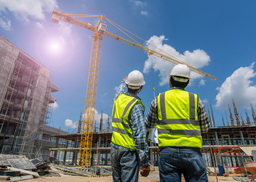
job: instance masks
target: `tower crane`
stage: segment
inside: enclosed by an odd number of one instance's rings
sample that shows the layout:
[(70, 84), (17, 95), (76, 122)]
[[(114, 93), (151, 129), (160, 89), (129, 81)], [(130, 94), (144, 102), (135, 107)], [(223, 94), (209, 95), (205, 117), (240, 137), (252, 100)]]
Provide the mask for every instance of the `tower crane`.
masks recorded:
[[(56, 23), (63, 21), (86, 29), (90, 30), (94, 32), (92, 36), (92, 45), (91, 50), (90, 61), (86, 91), (86, 96), (84, 110), (84, 116), (82, 120), (82, 126), (80, 143), (79, 154), (79, 161), (78, 166), (84, 168), (90, 166), (91, 162), (92, 143), (94, 122), (94, 118), (96, 102), (96, 95), (98, 83), (98, 74), (100, 58), (100, 51), (101, 41), (104, 35), (113, 39), (121, 42), (145, 52), (149, 55), (153, 55), (160, 58), (170, 62), (174, 64), (185, 64), (193, 71), (197, 73), (212, 79), (215, 79), (215, 77), (193, 67), (165, 52), (161, 50), (164, 54), (157, 51), (144, 46), (135, 40), (129, 40), (122, 37), (114, 34), (110, 32), (106, 31), (106, 25), (103, 21), (108, 21), (119, 29), (123, 28), (109, 19), (102, 15), (95, 15), (73, 14), (65, 14), (55, 10), (53, 10), (51, 20)], [(96, 26), (77, 20), (80, 18), (84, 18), (87, 17), (97, 17), (98, 19)], [(132, 34), (137, 37), (139, 36)]]

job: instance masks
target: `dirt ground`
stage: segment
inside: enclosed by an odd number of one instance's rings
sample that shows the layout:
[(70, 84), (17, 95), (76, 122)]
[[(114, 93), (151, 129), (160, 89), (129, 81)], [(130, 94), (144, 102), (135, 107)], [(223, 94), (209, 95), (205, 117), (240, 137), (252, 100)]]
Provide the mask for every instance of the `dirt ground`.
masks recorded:
[[(63, 174), (61, 171), (55, 169), (54, 171), (58, 172), (60, 176), (55, 176), (49, 177), (41, 176), (38, 178), (24, 180), (24, 182), (111, 182), (112, 180), (112, 176), (92, 177), (72, 176)], [(140, 176), (139, 178), (139, 182), (160, 182), (158, 169), (151, 169), (151, 171), (148, 177), (144, 177)], [(238, 182), (232, 177), (234, 176), (223, 177), (225, 176), (208, 176), (209, 182)], [(6, 180), (2, 179), (0, 179), (0, 182), (7, 182)], [(181, 182), (185, 182), (184, 178)]]
[[(65, 175), (60, 173), (60, 176), (56, 177), (57, 176), (51, 177), (44, 177), (42, 176), (38, 178), (30, 179), (23, 181), (26, 182), (111, 182), (112, 180), (112, 176), (100, 177), (89, 177), (75, 176)], [(139, 178), (139, 182), (160, 182), (159, 175), (158, 171), (152, 171), (148, 177), (144, 177), (140, 176)], [(209, 180), (209, 182), (237, 182), (234, 178), (230, 176), (226, 177), (222, 176), (208, 176)], [(185, 182), (185, 180), (182, 180), (182, 182)], [(0, 182), (3, 182), (1, 179), (0, 180)], [(4, 180), (5, 182), (7, 181), (5, 180)]]
[[(111, 176), (105, 177), (89, 177), (73, 176), (63, 175), (60, 177), (41, 177), (32, 179), (24, 180), (24, 182), (110, 182), (112, 181), (112, 177)], [(224, 177), (220, 176), (216, 177), (218, 178), (217, 180), (215, 176), (209, 176), (209, 182), (238, 182), (231, 177)], [(157, 177), (152, 177), (148, 176), (150, 177), (141, 177), (139, 178), (139, 182), (160, 182), (160, 179)], [(1, 179), (0, 178), (0, 182), (8, 182), (8, 181)], [(181, 182), (185, 182), (184, 180)]]
[[(111, 176), (105, 177), (90, 177), (72, 176), (63, 175), (60, 177), (43, 177), (26, 180), (23, 182), (110, 182), (112, 181), (112, 177)], [(209, 176), (209, 182), (217, 182), (215, 181), (222, 182), (238, 182), (231, 177), (228, 177), (218, 176), (216, 180), (216, 176)], [(154, 176), (151, 176), (147, 177), (141, 177), (139, 178), (139, 182), (160, 182), (160, 181), (159, 177)]]

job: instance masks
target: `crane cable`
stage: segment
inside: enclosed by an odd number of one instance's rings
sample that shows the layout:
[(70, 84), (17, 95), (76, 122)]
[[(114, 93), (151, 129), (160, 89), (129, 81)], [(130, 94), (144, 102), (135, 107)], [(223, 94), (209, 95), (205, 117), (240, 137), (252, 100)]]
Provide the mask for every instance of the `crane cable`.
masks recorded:
[[(175, 57), (163, 50), (154, 45), (138, 36), (131, 32), (126, 29), (113, 21), (107, 18), (103, 15), (89, 15), (83, 14), (85, 15), (77, 14), (63, 14), (66, 15), (71, 15), (73, 19), (74, 18), (94, 17), (99, 17), (100, 19), (98, 22), (98, 24), (104, 20), (108, 21), (111, 24), (119, 30), (126, 35), (133, 41), (130, 42), (134, 41), (133, 43), (140, 47), (145, 49), (144, 51), (148, 53), (149, 56), (153, 54), (158, 57), (162, 58), (162, 56), (161, 57), (158, 55), (161, 55), (165, 56), (165, 60), (170, 62), (174, 64), (181, 63), (181, 64), (185, 64), (193, 71), (198, 74), (200, 74), (208, 77), (212, 79), (216, 79), (215, 77), (209, 74), (199, 70), (196, 68)], [(146, 47), (141, 44), (129, 35), (127, 34), (129, 33), (135, 37), (136, 37), (141, 40), (147, 45), (149, 46), (149, 45), (163, 53), (165, 54), (161, 54), (156, 51)]]
[(181, 62), (184, 63), (184, 61), (182, 61), (171, 55), (165, 51), (161, 49), (149, 42), (145, 40), (133, 33), (123, 27), (111, 20), (107, 18), (105, 18), (106, 20), (121, 31), (133, 40), (140, 45), (143, 46), (142, 44), (141, 44), (137, 41), (132, 38), (128, 35), (126, 34), (128, 33), (124, 33), (125, 32), (119, 29), (122, 29), (126, 31), (136, 37), (144, 42), (149, 45), (150, 45), (158, 50), (162, 51), (163, 52), (172, 58)]
[[(185, 62), (173, 56), (165, 51), (161, 49), (149, 42), (145, 40), (128, 30), (118, 24), (106, 17), (102, 15), (90, 15), (82, 14), (84, 15), (78, 14), (66, 14), (64, 15), (72, 16), (73, 18), (77, 18), (94, 17), (99, 17), (106, 20), (120, 31), (130, 38), (132, 40), (137, 44), (143, 47), (144, 47), (143, 45), (133, 38), (128, 34), (129, 33), (134, 36), (135, 37), (136, 37), (145, 43), (145, 44), (150, 45), (155, 48), (155, 49), (160, 51), (164, 53), (170, 57), (170, 58), (174, 60), (175, 61), (171, 61), (174, 65), (175, 63), (176, 62), (183, 63), (187, 65)], [(197, 69), (189, 65), (189, 67), (193, 69), (193, 70), (197, 70)], [(126, 33), (127, 31), (128, 33)], [(153, 49), (152, 51), (154, 51)]]
[[(135, 42), (140, 45), (143, 46), (142, 44), (141, 44), (129, 35), (125, 32), (126, 31), (129, 33), (139, 38), (139, 37), (134, 34), (121, 26), (111, 20), (107, 18), (106, 19), (107, 21), (114, 26), (119, 30), (122, 32)], [(124, 29), (125, 31), (123, 31)]]
[[(152, 46), (153, 47), (157, 50), (161, 51), (161, 52), (165, 53), (165, 54), (168, 59), (164, 59), (174, 64), (178, 63), (183, 64), (185, 64), (192, 70), (196, 73), (202, 75), (209, 77), (212, 79), (216, 79), (215, 77), (207, 73), (205, 73), (190, 65), (189, 65), (183, 61), (175, 57), (163, 50), (154, 45), (138, 36), (121, 26), (109, 19), (105, 17), (104, 17), (106, 20), (118, 29), (129, 37), (134, 41), (137, 43), (134, 43), (141, 46), (142, 47), (146, 47), (136, 41), (133, 38), (123, 31), (124, 29), (127, 32), (141, 40), (147, 44)], [(148, 48), (146, 49), (149, 51), (148, 54), (151, 55), (150, 52), (151, 50), (153, 55), (155, 53), (159, 54), (157, 52)], [(122, 28), (123, 30), (121, 30)]]

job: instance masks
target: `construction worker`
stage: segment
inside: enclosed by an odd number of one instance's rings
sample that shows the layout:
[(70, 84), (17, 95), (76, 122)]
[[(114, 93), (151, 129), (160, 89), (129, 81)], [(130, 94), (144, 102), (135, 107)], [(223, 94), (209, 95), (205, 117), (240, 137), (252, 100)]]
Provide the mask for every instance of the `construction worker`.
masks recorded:
[[(136, 70), (130, 72), (127, 77), (123, 79), (117, 90), (112, 110), (112, 132), (111, 147), (112, 169), (112, 176), (114, 182), (137, 182), (139, 177), (139, 169), (141, 175), (146, 177), (149, 173), (150, 169), (148, 157), (148, 147), (146, 137), (146, 131), (144, 113), (144, 105), (141, 100), (137, 95), (142, 89), (145, 83), (143, 75), (140, 71)], [(125, 84), (127, 87), (129, 91), (125, 92)]]
[(148, 130), (152, 129), (156, 126), (158, 133), (158, 146), (160, 151), (159, 158), (159, 165), (160, 181), (165, 182), (169, 181), (176, 182), (181, 182), (181, 173), (187, 182), (207, 182), (208, 178), (206, 172), (206, 167), (204, 163), (200, 149), (202, 148), (202, 138), (201, 133), (207, 133), (209, 126), (209, 121), (202, 102), (197, 95), (184, 90), (190, 80), (190, 71), (187, 65), (179, 64), (174, 66), (170, 74), (169, 82), (171, 89), (156, 96), (152, 102), (146, 119), (146, 126)]

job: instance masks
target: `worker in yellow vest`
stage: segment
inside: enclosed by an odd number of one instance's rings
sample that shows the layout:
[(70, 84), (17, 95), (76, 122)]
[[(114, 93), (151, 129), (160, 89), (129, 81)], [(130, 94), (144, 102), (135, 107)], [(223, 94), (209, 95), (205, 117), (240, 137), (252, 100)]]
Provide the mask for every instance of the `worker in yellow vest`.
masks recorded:
[(187, 65), (179, 64), (174, 66), (171, 72), (169, 81), (171, 89), (156, 96), (152, 102), (146, 119), (146, 126), (149, 131), (155, 127), (156, 127), (158, 132), (158, 146), (160, 150), (159, 159), (159, 164), (160, 182), (181, 182), (181, 173), (187, 182), (207, 182), (208, 178), (206, 172), (206, 167), (203, 160), (201, 152), (202, 144), (202, 137), (201, 133), (207, 133), (210, 125), (208, 119), (204, 106), (202, 102), (197, 95), (184, 90), (190, 80), (190, 71)]
[[(139, 177), (139, 171), (141, 166), (140, 174), (145, 177), (149, 174), (150, 170), (148, 155), (148, 148), (146, 136), (146, 131), (144, 113), (144, 105), (141, 100), (137, 95), (142, 89), (145, 83), (144, 78), (142, 73), (137, 70), (134, 70), (122, 81), (117, 90), (112, 110), (112, 130), (111, 147), (112, 169), (112, 176), (114, 182), (137, 182)], [(125, 92), (125, 84), (129, 91)]]

